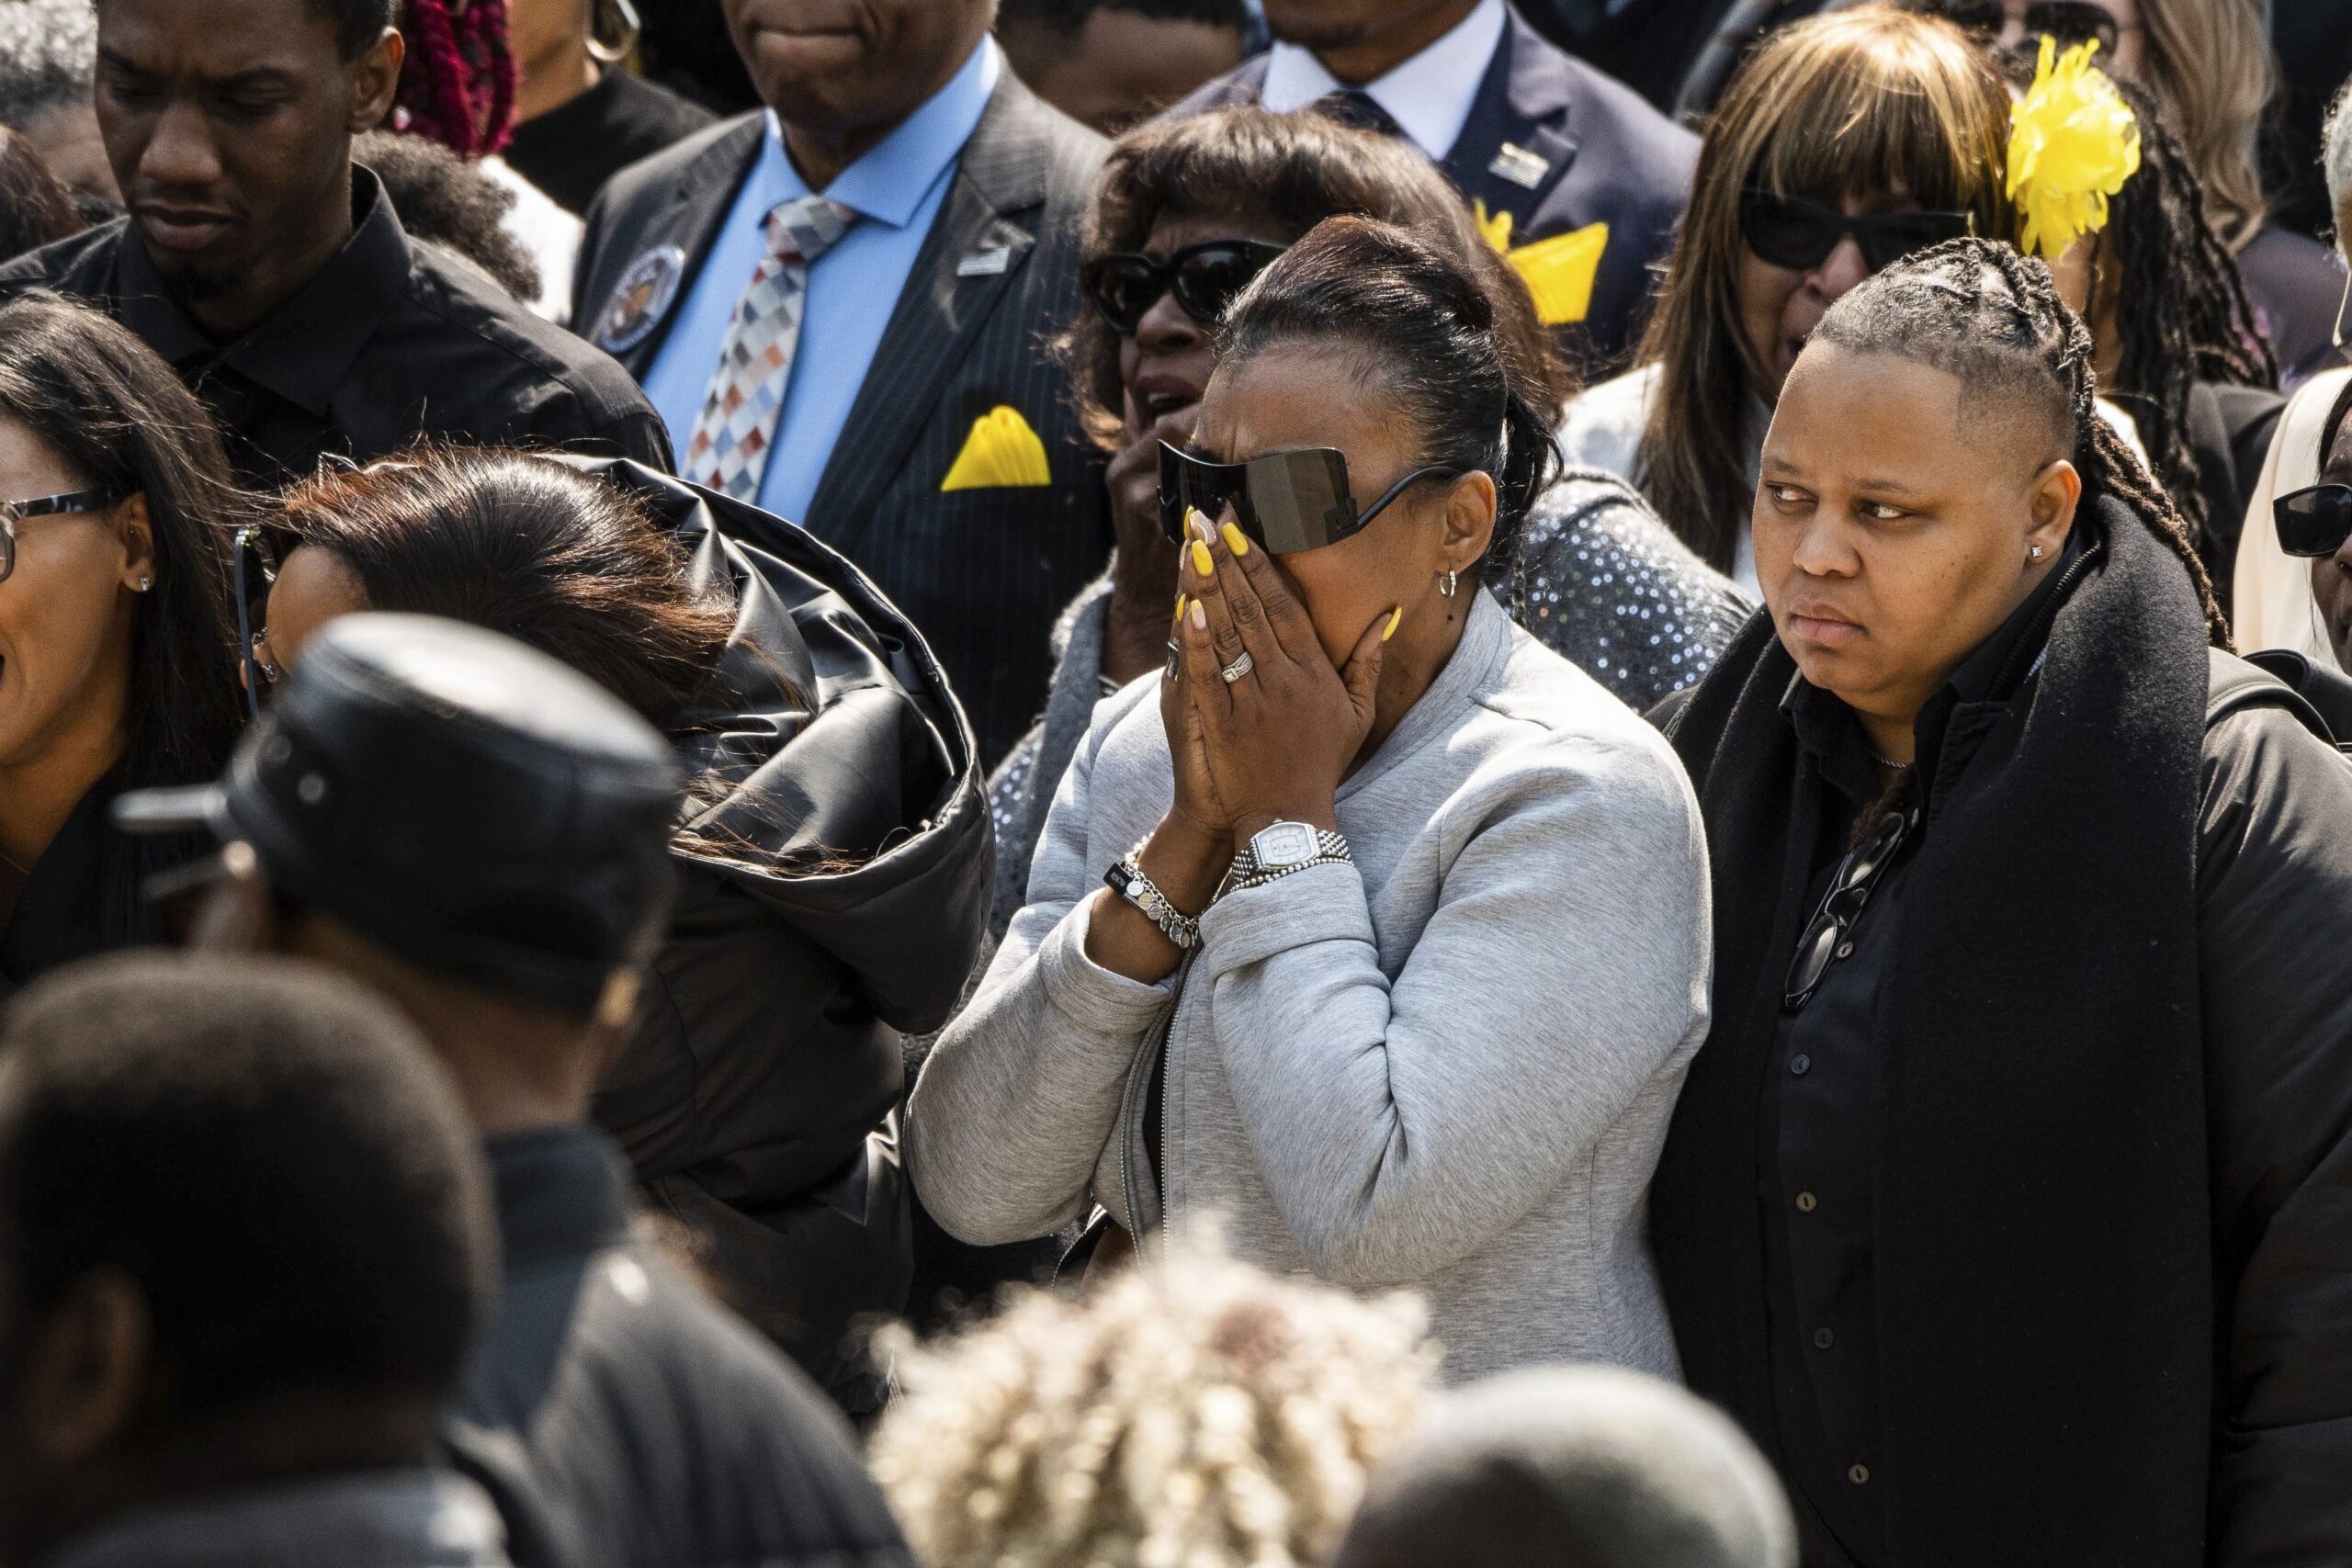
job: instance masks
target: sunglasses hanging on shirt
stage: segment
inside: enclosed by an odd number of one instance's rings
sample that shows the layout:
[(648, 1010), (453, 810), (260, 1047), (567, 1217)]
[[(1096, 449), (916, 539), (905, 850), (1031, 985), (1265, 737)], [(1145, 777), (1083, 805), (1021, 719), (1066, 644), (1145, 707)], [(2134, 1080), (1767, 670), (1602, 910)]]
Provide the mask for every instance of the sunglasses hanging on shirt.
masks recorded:
[[(2062, 51), (2094, 39), (2099, 43), (2099, 54), (2111, 62), (2123, 28), (2112, 12), (2090, 0), (2039, 0), (2026, 7), (2021, 17), (2028, 39), (2054, 38)], [(1997, 0), (1939, 0), (1926, 7), (1982, 39), (1997, 39), (2007, 23), (2006, 7)]]
[(1462, 469), (1436, 466), (1416, 468), (1394, 483), (1368, 507), (1359, 512), (1352, 498), (1344, 455), (1333, 448), (1311, 448), (1265, 455), (1241, 463), (1221, 464), (1196, 457), (1161, 442), (1159, 502), (1163, 532), (1171, 542), (1182, 543), (1186, 516), (1195, 507), (1214, 521), (1230, 505), (1237, 526), (1253, 543), (1279, 557), (1320, 548), (1359, 533), (1411, 486), (1424, 479), (1458, 479)]
[(1117, 333), (1132, 336), (1145, 316), (1162, 296), (1172, 292), (1185, 314), (1203, 325), (1215, 324), (1236, 296), (1284, 251), (1284, 246), (1252, 240), (1213, 240), (1178, 250), (1163, 264), (1143, 254), (1122, 254), (1095, 257), (1080, 268), (1081, 286), (1090, 302)]
[(1741, 194), (1738, 217), (1743, 236), (1757, 256), (1772, 265), (1805, 272), (1822, 265), (1848, 235), (1855, 240), (1867, 266), (1875, 274), (1907, 254), (1974, 233), (1972, 212), (1914, 210), (1853, 215), (1794, 197), (1750, 187)]

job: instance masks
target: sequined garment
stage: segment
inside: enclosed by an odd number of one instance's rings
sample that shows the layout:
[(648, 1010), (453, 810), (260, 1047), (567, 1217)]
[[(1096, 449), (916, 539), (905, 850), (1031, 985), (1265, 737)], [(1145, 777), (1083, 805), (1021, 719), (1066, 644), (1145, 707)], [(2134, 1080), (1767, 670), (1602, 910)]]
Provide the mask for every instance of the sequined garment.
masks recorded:
[[(1624, 481), (1599, 468), (1573, 468), (1539, 500), (1522, 532), (1518, 568), (1491, 588), (1532, 634), (1640, 712), (1702, 678), (1755, 608), (1736, 586), (1690, 552)], [(1108, 572), (1076, 599), (1055, 628), (1057, 667), (1045, 716), (1001, 762), (989, 782), (989, 798), (998, 840), (997, 886), (991, 914), (991, 931), (1000, 936), (1023, 900), (1030, 862), (1060, 776), (1084, 738), (1094, 705), (1102, 698), (1100, 660), (1111, 581)]]

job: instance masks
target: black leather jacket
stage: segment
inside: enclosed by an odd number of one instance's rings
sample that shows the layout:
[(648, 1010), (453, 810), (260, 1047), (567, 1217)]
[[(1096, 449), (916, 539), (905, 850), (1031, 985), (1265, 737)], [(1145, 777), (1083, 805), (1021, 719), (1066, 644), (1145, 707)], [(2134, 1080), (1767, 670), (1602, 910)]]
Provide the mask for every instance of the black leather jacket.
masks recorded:
[(650, 1204), (690, 1227), (718, 1289), (853, 1412), (876, 1407), (879, 1390), (843, 1336), (853, 1318), (901, 1311), (912, 1269), (909, 1200), (891, 1118), (904, 1086), (899, 1032), (924, 1032), (944, 1022), (981, 948), (993, 863), (992, 840), (964, 713), (921, 635), (853, 565), (808, 535), (765, 513), (624, 462), (582, 463), (639, 491), (695, 550), (695, 571), (730, 584), (739, 607), (735, 634), (676, 739), (695, 776), (679, 843), (682, 894), (635, 1034), (605, 1075), (594, 1111), (629, 1155)]

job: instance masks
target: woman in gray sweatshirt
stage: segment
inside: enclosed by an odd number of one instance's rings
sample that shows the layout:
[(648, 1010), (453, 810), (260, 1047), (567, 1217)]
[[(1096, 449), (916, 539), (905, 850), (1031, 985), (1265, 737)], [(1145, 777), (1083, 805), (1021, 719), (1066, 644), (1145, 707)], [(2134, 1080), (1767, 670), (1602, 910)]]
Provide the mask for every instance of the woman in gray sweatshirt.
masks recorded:
[(929, 1212), (962, 1240), (989, 1244), (1041, 1235), (1102, 1208), (1148, 1248), (1162, 1227), (1210, 1217), (1243, 1260), (1357, 1286), (1410, 1286), (1426, 1295), (1454, 1379), (1552, 1359), (1601, 1359), (1671, 1375), (1678, 1367), (1645, 1237), (1645, 1193), (1687, 1061), (1706, 1029), (1710, 946), (1705, 849), (1690, 789), (1668, 747), (1628, 708), (1526, 634), (1476, 583), (1500, 564), (1556, 459), (1505, 321), (1531, 308), (1522, 285), (1489, 256), (1445, 254), (1385, 225), (1342, 218), (1320, 225), (1264, 273), (1230, 311), (1191, 454), (1163, 453), (1164, 523), (1184, 546), (1169, 670), (1102, 703), (1049, 812), (1023, 908), (975, 998), (925, 1064), (907, 1122), (910, 1170)]

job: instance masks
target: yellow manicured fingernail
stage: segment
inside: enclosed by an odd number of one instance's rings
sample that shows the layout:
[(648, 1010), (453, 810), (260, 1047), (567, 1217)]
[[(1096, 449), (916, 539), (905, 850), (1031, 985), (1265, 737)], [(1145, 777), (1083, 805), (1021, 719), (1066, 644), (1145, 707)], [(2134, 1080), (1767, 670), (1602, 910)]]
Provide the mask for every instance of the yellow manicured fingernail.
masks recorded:
[(1394, 609), (1383, 632), (1381, 640), (1385, 642), (1392, 637), (1401, 622), (1402, 609), (1400, 604)]
[(1245, 535), (1230, 521), (1222, 525), (1222, 536), (1228, 548), (1236, 558), (1245, 557), (1250, 551), (1250, 546)]
[(1196, 571), (1204, 578), (1212, 575), (1214, 570), (1213, 561), (1206, 546), (1197, 539), (1193, 542), (1191, 548), (1193, 563)]
[(1176, 602), (1175, 612), (1176, 617), (1180, 621), (1183, 618), (1187, 604), (1187, 596), (1180, 592)]
[(1189, 615), (1192, 626), (1196, 630), (1205, 630), (1205, 616), (1200, 603), (1196, 599), (1190, 606)]

